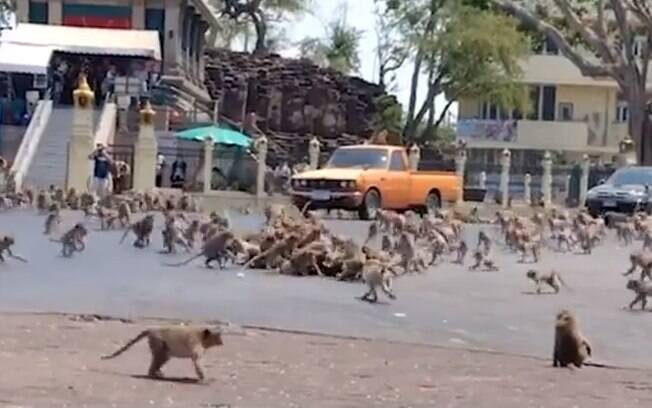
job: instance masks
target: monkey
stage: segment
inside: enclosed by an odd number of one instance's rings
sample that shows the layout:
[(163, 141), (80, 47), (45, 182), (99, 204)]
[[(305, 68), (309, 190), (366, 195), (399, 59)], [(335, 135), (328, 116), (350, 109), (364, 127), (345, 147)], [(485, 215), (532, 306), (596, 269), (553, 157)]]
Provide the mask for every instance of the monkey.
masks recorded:
[(647, 304), (647, 296), (652, 296), (652, 284), (641, 281), (631, 279), (626, 283), (626, 288), (633, 291), (636, 295), (633, 301), (629, 305), (630, 311), (639, 301), (641, 304), (641, 310), (644, 310)]
[(575, 246), (577, 242), (574, 238), (572, 232), (569, 228), (563, 228), (554, 233), (554, 238), (557, 243), (557, 250), (560, 252), (568, 252), (572, 251)]
[(62, 235), (59, 240), (50, 240), (54, 242), (58, 242), (62, 244), (62, 249), (61, 253), (64, 257), (68, 257), (72, 256), (75, 251), (81, 252), (85, 249), (85, 245), (84, 240), (88, 232), (85, 226), (81, 223), (76, 223), (72, 228)]
[(540, 256), (540, 251), (539, 244), (535, 242), (522, 241), (517, 244), (517, 248), (520, 253), (521, 257), (519, 261), (521, 263), (525, 263), (526, 257), (529, 252), (534, 263), (538, 263)]
[(648, 230), (646, 230), (643, 234), (643, 251), (652, 251), (652, 231)]
[(50, 202), (50, 201), (49, 197), (45, 191), (41, 190), (40, 190), (36, 198), (36, 206), (38, 211), (42, 213), (46, 212), (49, 206)]
[(44, 234), (47, 235), (51, 234), (55, 226), (57, 226), (61, 223), (61, 219), (59, 211), (57, 206), (55, 205), (55, 209), (49, 213), (46, 217), (44, 228)]
[[(118, 212), (101, 206), (98, 206), (96, 212), (96, 214), (100, 221), (100, 230), (104, 231), (106, 230), (113, 229), (115, 223), (118, 219)], [(89, 213), (86, 210), (85, 213)]]
[(395, 300), (396, 298), (392, 291), (392, 280), (391, 276), (388, 272), (386, 265), (378, 261), (370, 260), (364, 264), (362, 271), (363, 282), (367, 285), (368, 291), (361, 296), (360, 300), (372, 303), (376, 303), (378, 299), (377, 292), (378, 286), (390, 299)]
[[(416, 272), (420, 272), (419, 264), (424, 262), (418, 258), (415, 243), (408, 234), (404, 232), (400, 236), (395, 249), (400, 256), (400, 260), (396, 266), (401, 266), (404, 270), (404, 274), (409, 272), (413, 269)], [(426, 269), (424, 264), (422, 269)]]
[(630, 260), (631, 266), (622, 276), (626, 276), (630, 275), (635, 272), (636, 268), (639, 267), (641, 268), (641, 281), (647, 276), (652, 281), (652, 253), (648, 252), (640, 251), (636, 251), (630, 254)]
[(470, 267), (470, 270), (476, 270), (481, 267), (482, 267), (484, 271), (498, 271), (499, 269), (492, 260), (485, 257), (482, 251), (476, 250), (473, 255), (475, 261), (474, 265)]
[(129, 203), (123, 200), (118, 206), (117, 211), (117, 220), (123, 228), (127, 227), (131, 222), (131, 214), (132, 212)]
[(571, 364), (580, 369), (587, 358), (592, 355), (592, 348), (590, 343), (587, 338), (582, 335), (578, 328), (578, 322), (574, 314), (567, 310), (562, 310), (556, 315), (554, 346), (553, 353), (553, 367), (566, 367)]
[(615, 227), (617, 235), (618, 241), (623, 243), (626, 245), (631, 245), (635, 234), (635, 225), (631, 222), (624, 222), (615, 224)]
[(200, 228), (200, 224), (199, 220), (193, 220), (188, 227), (184, 229), (183, 233), (183, 237), (189, 248), (193, 248), (195, 245), (196, 237), (199, 232)]
[(253, 258), (259, 255), (261, 251), (260, 246), (255, 243), (240, 239), (234, 239), (228, 249), (235, 254), (244, 254), (244, 259), (241, 264), (241, 265), (248, 262)]
[(526, 272), (526, 277), (531, 280), (536, 284), (536, 290), (537, 294), (541, 294), (541, 285), (545, 284), (549, 286), (554, 290), (555, 294), (559, 293), (561, 286), (568, 287), (564, 281), (561, 277), (556, 271), (552, 271), (546, 274), (542, 274), (535, 270), (530, 270)]
[(228, 218), (222, 216), (215, 212), (212, 212), (209, 216), (211, 223), (212, 223), (224, 229), (229, 229), (230, 227), (230, 223)]
[(7, 235), (3, 235), (5, 236), (0, 236), (0, 262), (5, 262), (4, 253), (6, 252), (9, 257), (19, 260), (26, 263), (27, 260), (19, 256), (13, 254), (11, 248), (15, 243), (14, 237)]
[(485, 231), (481, 230), (478, 233), (478, 238), (477, 243), (476, 250), (478, 250), (482, 249), (485, 256), (489, 256), (491, 249), (491, 244), (492, 242), (488, 235)]
[(124, 241), (131, 230), (136, 235), (136, 239), (133, 244), (133, 246), (139, 248), (143, 248), (150, 245), (150, 236), (153, 231), (154, 223), (154, 215), (148, 214), (140, 220), (136, 222), (131, 224), (125, 231), (119, 243), (125, 242)]
[(176, 245), (181, 245), (188, 252), (190, 251), (190, 247), (185, 241), (179, 229), (173, 216), (167, 216), (165, 220), (165, 226), (162, 232), (163, 244), (164, 248), (167, 253), (176, 253)]
[(319, 276), (324, 276), (324, 275), (317, 262), (317, 257), (321, 254), (326, 252), (324, 244), (320, 242), (315, 242), (294, 252), (289, 259), (282, 262), (279, 268), (279, 273), (300, 276), (307, 276), (309, 273), (311, 268), (315, 270)]
[[(464, 260), (466, 255), (468, 251), (468, 247), (465, 241), (463, 240), (462, 239), (457, 247), (456, 251), (457, 253), (457, 257), (454, 263), (462, 265), (464, 264)], [(485, 250), (486, 252), (486, 248), (485, 246)], [(434, 256), (433, 259), (434, 261)]]
[(52, 201), (58, 204), (61, 208), (65, 208), (66, 206), (65, 193), (63, 189), (61, 188), (56, 188), (53, 193), (52, 196)]
[(211, 263), (214, 261), (218, 262), (218, 267), (224, 267), (224, 262), (228, 257), (233, 261), (235, 260), (233, 255), (228, 251), (231, 244), (235, 239), (235, 235), (230, 231), (226, 230), (217, 234), (208, 239), (204, 244), (201, 252), (182, 262), (175, 264), (168, 264), (166, 265), (176, 267), (185, 265), (202, 256), (206, 257), (205, 264), (206, 268), (211, 268)]
[(367, 237), (365, 241), (364, 245), (366, 245), (371, 241), (377, 237), (379, 230), (378, 224), (376, 222), (372, 222), (369, 226)]
[(200, 233), (202, 237), (202, 241), (205, 242), (213, 236), (224, 230), (219, 226), (210, 222), (206, 223), (204, 223), (200, 225), (199, 229), (199, 233)]
[(116, 358), (142, 339), (147, 338), (152, 357), (148, 373), (150, 378), (163, 378), (161, 369), (170, 358), (191, 358), (197, 376), (200, 381), (204, 381), (205, 375), (200, 364), (200, 360), (205, 351), (210, 348), (223, 345), (221, 331), (205, 327), (167, 326), (169, 327), (150, 328), (143, 331), (124, 346), (112, 354), (100, 357), (104, 360)]
[(388, 235), (383, 235), (381, 241), (381, 250), (389, 253), (393, 252), (394, 244), (391, 239)]
[(285, 239), (275, 243), (270, 248), (253, 258), (243, 265), (243, 268), (247, 268), (249, 265), (253, 264), (259, 260), (263, 260), (266, 269), (275, 268), (279, 266), (283, 258), (294, 251), (299, 241), (299, 237), (295, 235), (288, 235)]
[(68, 207), (73, 210), (79, 210), (80, 206), (80, 198), (76, 191), (75, 187), (71, 187), (68, 191), (67, 195), (66, 196), (65, 201)]

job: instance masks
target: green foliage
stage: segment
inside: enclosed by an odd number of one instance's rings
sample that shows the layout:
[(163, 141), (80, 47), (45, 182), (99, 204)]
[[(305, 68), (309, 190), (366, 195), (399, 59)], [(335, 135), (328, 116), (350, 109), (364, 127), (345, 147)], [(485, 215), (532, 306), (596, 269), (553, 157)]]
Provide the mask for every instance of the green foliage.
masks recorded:
[(299, 43), (300, 55), (305, 58), (309, 58), (317, 64), (321, 66), (330, 67), (343, 73), (348, 74), (358, 70), (360, 65), (359, 52), (359, 45), (362, 32), (347, 25), (343, 17), (334, 21), (329, 24), (325, 38), (306, 38)]
[(517, 81), (522, 75), (521, 60), (528, 55), (530, 46), (526, 37), (519, 31), (516, 23), (513, 19), (487, 11), (480, 11), (476, 9), (462, 8), (451, 17), (447, 30), (438, 43), (441, 50), (442, 65), (447, 73), (447, 82), (444, 88), (448, 99), (469, 98), (480, 98), (497, 103), (508, 109), (518, 108), (523, 111), (527, 110), (529, 99), (527, 87)]
[(374, 101), (378, 113), (374, 117), (374, 130), (377, 131), (387, 130), (388, 132), (397, 134), (401, 132), (403, 125), (403, 110), (401, 105), (393, 95), (382, 95)]

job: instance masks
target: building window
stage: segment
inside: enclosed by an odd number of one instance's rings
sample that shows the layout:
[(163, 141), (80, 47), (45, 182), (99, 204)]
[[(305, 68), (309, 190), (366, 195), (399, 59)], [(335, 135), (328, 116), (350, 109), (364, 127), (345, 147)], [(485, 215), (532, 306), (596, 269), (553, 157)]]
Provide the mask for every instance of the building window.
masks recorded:
[(530, 120), (539, 120), (540, 100), (540, 86), (535, 86), (530, 88), (530, 107), (527, 117)]
[(543, 89), (542, 106), (542, 110), (541, 117), (543, 121), (555, 121), (556, 105), (556, 86), (544, 86)]
[(646, 44), (646, 40), (647, 40), (645, 36), (637, 36), (633, 39), (632, 50), (633, 54), (637, 57), (641, 57), (643, 53), (644, 48)]
[(572, 121), (574, 116), (574, 105), (571, 103), (559, 103), (559, 120), (562, 121)]
[(486, 102), (482, 102), (480, 115), (480, 119), (487, 120), (508, 120), (512, 118), (517, 119), (521, 119), (514, 116), (516, 111), (510, 113), (509, 111), (499, 106), (498, 104), (484, 101)]
[(616, 117), (616, 122), (621, 123), (623, 123), (628, 122), (629, 116), (629, 110), (628, 105), (626, 101), (621, 100), (617, 102)]
[(559, 53), (559, 49), (554, 41), (552, 40), (548, 37), (547, 36), (543, 44), (543, 54), (546, 55), (558, 55)]
[(48, 4), (45, 2), (40, 2), (30, 1), (29, 4), (28, 15), (29, 23), (44, 24), (48, 24), (49, 18)]

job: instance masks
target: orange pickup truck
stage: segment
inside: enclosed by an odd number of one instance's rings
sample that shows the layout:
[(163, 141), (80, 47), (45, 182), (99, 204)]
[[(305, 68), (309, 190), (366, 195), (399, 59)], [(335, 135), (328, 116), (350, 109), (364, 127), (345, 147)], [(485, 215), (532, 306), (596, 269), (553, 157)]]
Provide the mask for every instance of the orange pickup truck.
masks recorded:
[(357, 211), (361, 219), (374, 219), (378, 209), (406, 210), (413, 209), (423, 212), (432, 212), (441, 207), (442, 201), (455, 201), (462, 192), (461, 182), (454, 172), (414, 172), (409, 170), (406, 148), (396, 146), (380, 145), (357, 145), (337, 148), (323, 169), (299, 173), (293, 177), (291, 193), (293, 202), (297, 207), (302, 208), (307, 205), (312, 209), (340, 209)]

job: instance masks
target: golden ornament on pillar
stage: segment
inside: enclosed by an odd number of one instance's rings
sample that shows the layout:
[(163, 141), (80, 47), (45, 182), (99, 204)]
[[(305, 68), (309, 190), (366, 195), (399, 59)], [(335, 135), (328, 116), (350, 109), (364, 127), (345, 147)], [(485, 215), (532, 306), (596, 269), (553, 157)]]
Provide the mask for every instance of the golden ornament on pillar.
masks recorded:
[(155, 118), (156, 113), (153, 109), (149, 101), (146, 101), (145, 105), (140, 111), (140, 123), (144, 125), (149, 125), (153, 124), (154, 116)]
[(94, 100), (94, 93), (87, 82), (87, 78), (85, 74), (81, 74), (79, 78), (79, 84), (77, 89), (73, 93), (74, 102), (76, 107), (85, 108), (91, 106)]

